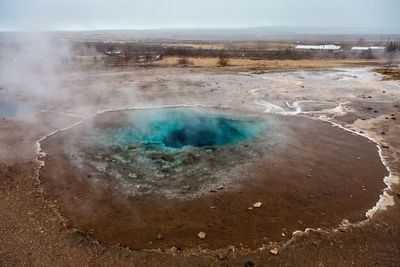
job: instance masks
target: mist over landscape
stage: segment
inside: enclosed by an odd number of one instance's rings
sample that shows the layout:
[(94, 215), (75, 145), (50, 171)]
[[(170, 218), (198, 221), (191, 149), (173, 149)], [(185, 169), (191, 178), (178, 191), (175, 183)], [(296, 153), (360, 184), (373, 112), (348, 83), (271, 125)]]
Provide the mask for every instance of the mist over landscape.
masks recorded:
[(400, 18), (400, 1), (396, 0), (303, 0), (138, 1), (120, 0), (0, 0), (0, 266), (326, 266), (400, 266)]

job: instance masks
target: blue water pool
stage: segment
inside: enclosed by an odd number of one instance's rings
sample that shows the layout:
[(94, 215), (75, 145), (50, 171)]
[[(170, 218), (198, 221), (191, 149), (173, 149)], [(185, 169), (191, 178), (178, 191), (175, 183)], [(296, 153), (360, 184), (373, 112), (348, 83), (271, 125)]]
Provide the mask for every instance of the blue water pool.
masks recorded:
[(194, 195), (206, 192), (227, 180), (231, 180), (230, 171), (265, 155), (270, 147), (277, 143), (282, 134), (277, 134), (278, 121), (263, 115), (246, 114), (218, 109), (192, 108), (156, 108), (108, 112), (104, 113), (64, 133), (60, 147), (75, 166), (88, 175), (82, 175), (96, 181), (101, 184), (106, 185), (112, 181), (123, 186), (125, 193), (132, 195), (155, 193), (170, 197)]
[(176, 108), (172, 109), (158, 109), (138, 110), (128, 116), (123, 124), (109, 128), (102, 129), (97, 135), (104, 144), (108, 144), (117, 145), (123, 147), (129, 144), (150, 144), (162, 146), (173, 149), (188, 146), (198, 147), (211, 146), (221, 146), (244, 140), (263, 130), (266, 125), (257, 121), (253, 118), (246, 118), (220, 113), (213, 113), (201, 111)]

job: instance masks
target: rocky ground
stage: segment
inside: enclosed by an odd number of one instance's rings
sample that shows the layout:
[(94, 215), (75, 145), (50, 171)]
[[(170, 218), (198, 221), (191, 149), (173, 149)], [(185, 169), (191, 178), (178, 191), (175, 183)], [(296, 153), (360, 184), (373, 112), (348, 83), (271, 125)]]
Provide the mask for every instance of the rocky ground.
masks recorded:
[[(400, 168), (400, 85), (398, 81), (382, 81), (383, 76), (373, 73), (369, 67), (325, 69), (254, 72), (238, 72), (233, 68), (160, 68), (120, 71), (97, 71), (62, 73), (57, 77), (56, 86), (45, 95), (32, 91), (24, 91), (1, 85), (0, 96), (2, 100), (29, 102), (39, 107), (33, 116), (22, 115), (5, 118), (0, 122), (0, 237), (0, 266), (107, 266), (111, 265), (124, 266), (331, 266), (398, 266), (400, 262), (400, 224), (398, 220), (400, 213), (400, 189), (398, 183)], [(266, 112), (291, 115), (297, 115), (326, 120), (373, 139), (380, 145), (380, 152), (392, 174), (385, 180), (389, 188), (381, 193), (386, 196), (379, 201), (377, 208), (370, 211), (368, 219), (337, 225), (336, 229), (315, 229), (297, 233), (277, 242), (272, 241), (259, 249), (242, 249), (238, 246), (213, 249), (202, 246), (196, 248), (174, 247), (161, 251), (156, 249), (135, 250), (110, 242), (97, 242), (89, 233), (73, 228), (70, 220), (61, 213), (57, 201), (46, 197), (37, 171), (41, 163), (36, 160), (37, 141), (55, 131), (66, 128), (101, 111), (137, 107), (173, 106), (182, 104), (232, 108), (249, 112)], [(161, 241), (154, 237), (154, 242)]]

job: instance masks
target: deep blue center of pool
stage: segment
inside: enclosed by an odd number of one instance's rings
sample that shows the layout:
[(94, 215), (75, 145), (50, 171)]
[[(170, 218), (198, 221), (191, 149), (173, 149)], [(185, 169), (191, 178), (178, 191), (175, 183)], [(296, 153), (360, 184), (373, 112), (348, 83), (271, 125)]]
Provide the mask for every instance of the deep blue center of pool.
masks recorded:
[(251, 133), (247, 132), (247, 129), (242, 128), (238, 121), (226, 118), (194, 117), (193, 120), (187, 120), (177, 127), (177, 129), (170, 132), (166, 132), (163, 138), (163, 142), (167, 147), (180, 148), (189, 145), (196, 147), (225, 145), (233, 142), (247, 138)]

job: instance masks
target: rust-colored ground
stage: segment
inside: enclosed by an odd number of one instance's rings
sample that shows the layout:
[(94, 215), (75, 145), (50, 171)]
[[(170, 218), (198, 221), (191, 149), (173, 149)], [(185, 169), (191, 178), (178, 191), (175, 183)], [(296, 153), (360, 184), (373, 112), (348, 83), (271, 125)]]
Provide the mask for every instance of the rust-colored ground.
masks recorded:
[[(104, 226), (102, 235), (93, 233), (82, 225), (82, 229), (73, 229), (74, 221), (65, 216), (63, 205), (43, 190), (37, 175), (39, 164), (35, 159), (37, 140), (55, 130), (67, 127), (81, 119), (58, 113), (63, 110), (82, 110), (80, 103), (69, 100), (85, 100), (86, 105), (82, 115), (92, 110), (132, 106), (133, 99), (152, 102), (154, 106), (160, 104), (174, 104), (173, 98), (168, 98), (169, 92), (180, 101), (206, 100), (213, 103), (261, 112), (260, 108), (253, 108), (253, 99), (241, 90), (258, 88), (258, 84), (251, 84), (258, 76), (252, 76), (245, 82), (240, 79), (231, 84), (231, 79), (248, 76), (229, 74), (224, 83), (214, 78), (221, 73), (208, 69), (201, 72), (197, 69), (189, 69), (182, 75), (180, 69), (155, 69), (130, 73), (115, 73), (106, 71), (99, 76), (94, 76), (65, 84), (68, 91), (74, 92), (67, 101), (58, 99), (45, 101), (53, 110), (38, 112), (36, 118), (25, 119), (9, 118), (0, 121), (0, 266), (254, 266), (400, 266), (400, 187), (393, 183), (388, 193), (393, 204), (378, 212), (369, 220), (332, 231), (323, 227), (325, 231), (311, 231), (306, 234), (300, 234), (290, 240), (291, 221), (289, 217), (288, 237), (277, 240), (272, 238), (267, 241), (266, 248), (252, 251), (237, 246), (213, 250), (219, 246), (207, 245), (208, 239), (216, 244), (213, 234), (222, 232), (228, 241), (235, 242), (235, 237), (224, 230), (219, 231), (208, 228), (203, 230), (208, 234), (202, 243), (195, 235), (193, 244), (183, 238), (183, 247), (171, 247), (164, 252), (156, 250), (137, 250), (125, 248), (124, 235), (110, 235)], [(284, 90), (292, 90), (290, 95), (313, 99), (320, 98), (346, 103), (347, 112), (345, 116), (327, 115), (330, 120), (374, 138), (382, 146), (382, 153), (394, 176), (400, 174), (400, 140), (400, 108), (398, 86), (395, 82), (382, 82), (380, 77), (368, 81), (335, 88), (321, 88), (327, 84), (313, 86), (309, 76), (303, 79), (299, 87), (285, 82), (285, 86), (263, 89), (270, 100), (291, 99)], [(229, 213), (239, 207), (240, 221), (248, 225), (250, 235), (259, 241), (256, 229), (265, 228), (265, 223), (258, 225), (251, 224), (252, 220), (260, 222), (266, 205), (247, 216), (243, 208), (254, 201), (253, 195), (243, 199), (243, 204), (228, 190), (221, 193), (221, 202), (213, 195), (206, 203), (218, 207), (215, 212), (202, 210), (200, 214), (194, 214), (195, 210), (189, 211), (188, 215), (198, 216), (212, 214), (209, 220), (223, 224), (223, 218), (232, 223), (235, 217)], [(332, 211), (348, 214), (351, 222), (362, 217), (362, 213), (373, 203), (370, 192), (360, 189), (353, 197), (359, 201), (339, 203)], [(361, 137), (355, 137), (353, 144), (365, 153), (361, 158), (371, 160), (369, 168), (377, 163), (377, 154), (373, 153), (373, 145), (366, 143)], [(367, 187), (377, 193), (382, 187), (382, 176), (373, 181), (368, 180)], [(303, 219), (303, 231), (309, 224), (314, 227), (313, 220), (319, 216), (313, 213)], [(143, 87), (134, 90), (128, 82), (138, 76)], [(91, 79), (97, 80), (110, 87), (100, 90), (98, 86), (90, 87)], [(4, 91), (0, 91), (2, 99), (18, 98), (18, 94)], [(344, 194), (354, 193), (358, 188), (344, 187), (337, 189)], [(239, 240), (250, 241), (245, 232), (237, 231)], [(197, 230), (188, 226), (181, 234), (196, 234)], [(160, 241), (172, 245), (169, 234), (165, 233), (165, 239)], [(145, 239), (153, 238), (152, 246), (158, 242), (151, 232)], [(273, 255), (268, 251), (276, 247), (279, 254)], [(286, 82), (277, 72), (273, 77)], [(260, 188), (252, 187), (253, 193), (262, 192)], [(131, 99), (124, 97), (134, 92), (136, 96)], [(195, 79), (205, 79), (209, 86)], [(350, 152), (342, 156), (354, 158)], [(333, 94), (334, 90), (341, 90), (339, 95)], [(188, 89), (180, 92), (180, 85)], [(224, 85), (232, 91), (224, 91)], [(236, 89), (237, 82), (243, 83)], [(363, 163), (356, 159), (354, 164)], [(163, 94), (163, 101), (157, 98)], [(363, 179), (358, 185), (365, 185)], [(383, 170), (377, 169), (380, 176)], [(265, 80), (267, 84), (275, 81)], [(26, 101), (27, 97), (19, 96)], [(41, 100), (29, 99), (33, 102)], [(172, 77), (170, 82), (166, 77)]]
[[(68, 131), (50, 137), (42, 143), (42, 149), (47, 155), (44, 159), (46, 165), (40, 171), (40, 177), (46, 198), (57, 202), (60, 208), (60, 212), (70, 219), (71, 225), (88, 233), (97, 240), (110, 244), (119, 244), (137, 249), (179, 247), (183, 249), (194, 249), (198, 246), (209, 249), (223, 249), (232, 246), (254, 250), (271, 242), (283, 242), (289, 239), (294, 231), (308, 227), (335, 228), (344, 218), (354, 223), (363, 220), (367, 211), (378, 201), (378, 195), (385, 186), (380, 178), (384, 177), (387, 173), (378, 156), (375, 144), (366, 139), (319, 121), (293, 116), (271, 116), (271, 120), (279, 120), (278, 134), (286, 136), (282, 142), (270, 148), (264, 147), (265, 152), (236, 171), (228, 173), (234, 178), (239, 177), (235, 185), (194, 199), (184, 200), (170, 199), (156, 193), (144, 196), (129, 196), (118, 190), (118, 184), (110, 181), (106, 188), (101, 187), (88, 179), (92, 171), (75, 167), (63, 151), (64, 140), (79, 138), (79, 132), (70, 133), (72, 137), (68, 136)], [(213, 160), (222, 166), (223, 162), (231, 160), (228, 155), (223, 159), (216, 158)], [(199, 231), (204, 231), (208, 237), (204, 240), (197, 237)], [(262, 207), (247, 209), (257, 202), (262, 202)], [(157, 233), (164, 235), (164, 240), (156, 240)]]
[(385, 75), (384, 80), (400, 80), (400, 69), (396, 68), (376, 68), (372, 70), (379, 73)]

